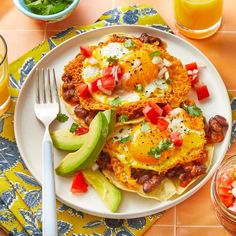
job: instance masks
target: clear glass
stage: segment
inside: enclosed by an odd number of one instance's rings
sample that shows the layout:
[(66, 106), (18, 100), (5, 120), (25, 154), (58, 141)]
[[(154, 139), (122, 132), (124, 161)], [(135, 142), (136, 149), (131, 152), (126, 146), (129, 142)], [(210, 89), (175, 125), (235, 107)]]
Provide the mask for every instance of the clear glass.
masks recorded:
[(231, 169), (236, 166), (236, 155), (235, 155), (226, 159), (221, 165), (218, 169), (213, 178), (211, 188), (211, 196), (214, 206), (217, 218), (225, 228), (227, 230), (231, 233), (231, 234), (236, 235), (236, 213), (228, 209), (221, 201), (218, 194), (217, 186), (218, 178), (229, 169)]
[(174, 0), (175, 23), (180, 33), (186, 36), (191, 38), (200, 39), (208, 37), (215, 33), (217, 31), (221, 24), (223, 8), (223, 0)]
[(10, 105), (11, 100), (10, 97), (10, 93), (9, 76), (8, 69), (7, 50), (7, 46), (5, 41), (4, 39), (0, 34), (0, 117), (4, 113), (6, 112)]

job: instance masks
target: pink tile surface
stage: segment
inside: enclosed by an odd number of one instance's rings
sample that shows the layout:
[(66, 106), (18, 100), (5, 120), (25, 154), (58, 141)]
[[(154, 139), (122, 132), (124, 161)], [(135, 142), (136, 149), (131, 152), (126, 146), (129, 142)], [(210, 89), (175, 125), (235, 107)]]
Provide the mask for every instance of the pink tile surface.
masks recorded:
[[(105, 11), (117, 6), (122, 6), (136, 4), (149, 4), (156, 8), (171, 27), (177, 33), (174, 24), (172, 0), (88, 0), (81, 0), (78, 6), (69, 18), (61, 22), (54, 24), (47, 24), (43, 22), (33, 20), (25, 16), (15, 8), (11, 0), (0, 0), (0, 32), (6, 39), (9, 49), (9, 61), (13, 61), (48, 37), (62, 30), (75, 25), (84, 25), (92, 23)], [(191, 197), (179, 205), (168, 210), (145, 234), (145, 236), (197, 236), (201, 235), (206, 236), (230, 236), (219, 224), (215, 216), (210, 197), (210, 180), (204, 187)], [(235, 61), (236, 49), (236, 19), (235, 14), (236, 4), (235, 0), (224, 0), (224, 9), (223, 22), (219, 32), (212, 37), (204, 40), (187, 40), (192, 43), (206, 54), (211, 60), (219, 71), (227, 87), (236, 95), (236, 81), (235, 77), (236, 71)], [(232, 145), (228, 152), (229, 155), (236, 153), (236, 145)], [(0, 235), (4, 235), (1, 231)]]

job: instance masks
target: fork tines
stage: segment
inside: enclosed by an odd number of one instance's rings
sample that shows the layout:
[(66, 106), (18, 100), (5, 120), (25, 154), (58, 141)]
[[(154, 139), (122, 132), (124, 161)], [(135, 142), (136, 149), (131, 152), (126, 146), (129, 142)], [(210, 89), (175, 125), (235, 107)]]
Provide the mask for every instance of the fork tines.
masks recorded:
[[(36, 103), (48, 103), (59, 102), (58, 92), (56, 79), (55, 72), (54, 68), (53, 67), (52, 72), (50, 68), (46, 68), (48, 69), (40, 68), (42, 69), (36, 68), (37, 77), (36, 92)], [(53, 76), (50, 75), (53, 74)], [(52, 76), (53, 79), (51, 79)]]

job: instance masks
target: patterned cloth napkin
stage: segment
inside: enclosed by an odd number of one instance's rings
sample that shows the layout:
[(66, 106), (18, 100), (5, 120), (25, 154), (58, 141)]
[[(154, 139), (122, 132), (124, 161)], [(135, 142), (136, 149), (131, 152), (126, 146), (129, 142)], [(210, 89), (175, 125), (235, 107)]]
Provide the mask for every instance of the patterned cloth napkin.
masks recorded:
[[(0, 227), (10, 235), (24, 236), (29, 235), (37, 236), (42, 235), (41, 228), (41, 216), (42, 212), (41, 208), (42, 198), (41, 188), (37, 181), (33, 178), (25, 166), (18, 151), (14, 136), (13, 122), (15, 102), (26, 77), (37, 61), (41, 59), (47, 52), (66, 40), (78, 34), (94, 29), (115, 24), (132, 24), (147, 25), (172, 33), (170, 29), (158, 13), (158, 12), (148, 6), (143, 5), (139, 6), (116, 8), (103, 14), (95, 24), (84, 26), (78, 26), (70, 28), (53, 36), (24, 55), (10, 65), (10, 76), (12, 100), (13, 100), (11, 107), (5, 115), (0, 118)], [(113, 235), (122, 236), (142, 235), (162, 214), (157, 214), (146, 217), (124, 220), (119, 220), (96, 217), (73, 209), (57, 201), (57, 207), (58, 227), (59, 235), (64, 235), (81, 236), (92, 235), (96, 236), (101, 235)], [(236, 100), (232, 100), (232, 109), (236, 111)], [(234, 136), (236, 132), (232, 132)]]

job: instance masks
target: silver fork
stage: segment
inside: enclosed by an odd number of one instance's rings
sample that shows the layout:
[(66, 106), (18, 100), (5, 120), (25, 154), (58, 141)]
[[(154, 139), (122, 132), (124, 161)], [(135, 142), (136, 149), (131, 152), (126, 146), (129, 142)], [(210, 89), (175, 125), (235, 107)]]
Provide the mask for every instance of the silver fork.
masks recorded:
[(36, 68), (37, 74), (36, 95), (34, 108), (36, 117), (42, 122), (45, 127), (45, 131), (42, 144), (42, 195), (42, 218), (43, 236), (57, 236), (58, 234), (57, 228), (56, 207), (55, 186), (54, 175), (53, 152), (53, 148), (51, 138), (49, 132), (49, 126), (56, 117), (59, 111), (59, 102), (54, 68), (53, 71), (53, 86), (50, 77), (51, 74), (50, 69), (47, 69), (47, 76), (45, 76), (45, 71), (46, 70), (42, 69), (40, 77), (40, 70)]

